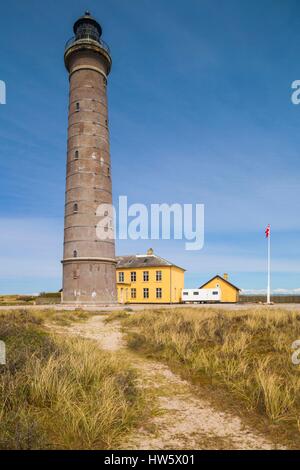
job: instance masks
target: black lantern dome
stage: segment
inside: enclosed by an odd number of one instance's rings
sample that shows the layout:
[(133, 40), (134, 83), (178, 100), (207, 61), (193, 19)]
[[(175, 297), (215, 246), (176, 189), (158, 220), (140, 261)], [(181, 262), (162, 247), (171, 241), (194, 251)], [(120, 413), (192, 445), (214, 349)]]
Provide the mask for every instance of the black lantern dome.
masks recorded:
[(102, 34), (102, 29), (100, 25), (91, 15), (89, 11), (86, 11), (85, 14), (76, 21), (73, 28), (75, 35), (75, 40), (87, 39), (91, 39), (100, 42), (100, 38)]

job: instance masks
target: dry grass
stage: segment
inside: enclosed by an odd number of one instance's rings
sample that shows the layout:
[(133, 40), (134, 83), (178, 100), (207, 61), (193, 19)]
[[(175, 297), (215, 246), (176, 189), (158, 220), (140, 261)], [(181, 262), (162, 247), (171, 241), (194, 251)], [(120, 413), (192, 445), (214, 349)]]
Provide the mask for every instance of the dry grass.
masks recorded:
[(80, 309), (70, 311), (66, 310), (46, 309), (40, 308), (33, 311), (28, 309), (25, 307), (21, 307), (17, 310), (9, 310), (9, 306), (8, 309), (0, 312), (0, 318), (4, 319), (5, 316), (9, 316), (12, 321), (13, 318), (17, 319), (34, 318), (36, 322), (41, 324), (45, 322), (58, 324), (63, 326), (67, 326), (75, 322), (84, 321), (90, 319), (91, 313), (84, 311)]
[(57, 292), (51, 293), (43, 293), (36, 295), (0, 295), (0, 306), (17, 306), (36, 305), (40, 305), (61, 304), (61, 293)]
[(137, 387), (135, 373), (125, 359), (116, 354), (101, 351), (91, 342), (81, 339), (67, 339), (47, 334), (44, 328), (42, 315), (30, 314), (24, 311), (0, 314), (0, 338), (6, 342), (7, 350), (7, 366), (0, 366), (0, 449), (100, 449), (117, 448), (123, 437), (138, 419), (142, 419), (144, 412), (144, 405), (142, 393)]
[(123, 320), (129, 317), (129, 313), (126, 312), (128, 311), (122, 310), (118, 311), (112, 312), (107, 316), (106, 315), (105, 323), (111, 323), (111, 322)]
[(34, 302), (36, 298), (35, 296), (31, 296), (11, 295), (0, 295), (0, 306), (5, 306), (32, 305)]
[(134, 349), (149, 353), (172, 364), (179, 366), (192, 377), (206, 378), (215, 388), (221, 386), (245, 406), (247, 410), (254, 410), (261, 415), (268, 418), (273, 424), (285, 426), (291, 432), (298, 432), (300, 420), (300, 366), (293, 365), (291, 359), (291, 344), (300, 337), (300, 314), (278, 309), (270, 311), (266, 308), (261, 307), (255, 309), (240, 311), (226, 311), (207, 309), (186, 309), (147, 311), (143, 313), (136, 313), (123, 321), (129, 331), (129, 345)]
[(60, 311), (53, 309), (55, 310), (42, 310), (38, 311), (38, 315), (40, 315), (42, 319), (51, 322), (64, 326), (67, 326), (75, 322), (79, 322), (89, 320), (91, 313), (78, 309), (73, 311)]

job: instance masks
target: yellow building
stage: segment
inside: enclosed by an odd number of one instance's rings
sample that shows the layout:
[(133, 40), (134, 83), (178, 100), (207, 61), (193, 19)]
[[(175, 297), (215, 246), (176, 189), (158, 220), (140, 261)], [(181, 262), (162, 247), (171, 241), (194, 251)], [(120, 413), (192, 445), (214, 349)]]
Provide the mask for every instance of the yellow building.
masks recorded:
[(228, 274), (224, 274), (223, 277), (218, 275), (217, 275), (204, 284), (205, 285), (200, 286), (200, 289), (205, 288), (209, 289), (220, 288), (221, 290), (221, 303), (235, 303), (239, 301), (239, 295), (240, 289), (228, 281)]
[(146, 255), (141, 255), (123, 256), (117, 257), (117, 279), (118, 301), (121, 303), (147, 303), (145, 304), (178, 303), (181, 301), (181, 292), (184, 287), (184, 276), (185, 270), (162, 258), (154, 254), (151, 248)]

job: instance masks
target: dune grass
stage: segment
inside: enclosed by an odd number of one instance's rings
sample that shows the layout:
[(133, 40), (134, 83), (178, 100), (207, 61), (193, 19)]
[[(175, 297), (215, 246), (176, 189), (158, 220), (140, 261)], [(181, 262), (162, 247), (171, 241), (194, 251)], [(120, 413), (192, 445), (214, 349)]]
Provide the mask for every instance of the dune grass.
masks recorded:
[(7, 350), (7, 364), (0, 366), (0, 449), (100, 449), (117, 448), (123, 437), (144, 415), (144, 404), (142, 392), (136, 385), (136, 375), (124, 357), (120, 357), (117, 353), (107, 353), (97, 348), (93, 342), (77, 338), (67, 338), (50, 334), (45, 330), (43, 315), (48, 316), (50, 312), (35, 314), (22, 310), (0, 314), (0, 339), (5, 341)]
[(278, 309), (272, 310), (261, 308), (242, 311), (230, 311), (206, 309), (180, 309), (148, 311), (134, 314), (123, 320), (123, 324), (128, 334), (129, 345), (132, 349), (149, 354), (179, 367), (192, 378), (202, 378), (215, 389), (219, 386), (227, 390), (246, 410), (253, 410), (269, 420), (270, 424), (283, 426), (299, 446), (300, 400), (300, 366), (292, 365), (291, 354), (291, 345), (296, 339), (300, 339), (300, 314)]
[(42, 307), (34, 310), (27, 309), (22, 306), (17, 310), (13, 310), (8, 308), (0, 312), (0, 318), (4, 320), (5, 316), (9, 316), (11, 321), (15, 318), (16, 320), (21, 319), (30, 318), (37, 323), (42, 324), (52, 324), (50, 323), (58, 324), (63, 326), (67, 326), (75, 322), (85, 321), (89, 319), (92, 314), (88, 312), (81, 309), (71, 310), (58, 310), (54, 308), (50, 308), (44, 309)]
[(0, 295), (0, 306), (18, 306), (38, 305), (61, 304), (61, 295), (58, 291), (53, 293), (43, 293), (36, 295)]

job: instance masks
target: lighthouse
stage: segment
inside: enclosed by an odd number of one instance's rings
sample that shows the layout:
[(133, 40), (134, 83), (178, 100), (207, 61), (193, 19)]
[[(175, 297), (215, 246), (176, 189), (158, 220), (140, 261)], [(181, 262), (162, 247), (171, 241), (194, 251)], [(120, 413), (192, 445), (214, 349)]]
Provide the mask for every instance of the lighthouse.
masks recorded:
[(112, 180), (110, 155), (107, 92), (107, 82), (112, 62), (109, 48), (102, 39), (102, 28), (88, 11), (74, 23), (74, 36), (67, 42), (64, 55), (65, 65), (69, 75), (69, 101), (65, 205), (63, 271), (63, 290), (62, 303), (74, 305), (95, 305), (112, 304), (116, 302), (116, 275), (115, 242), (114, 237), (97, 237), (97, 226), (99, 219), (97, 209), (104, 204), (112, 205)]

